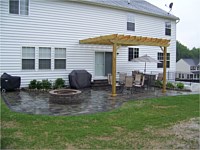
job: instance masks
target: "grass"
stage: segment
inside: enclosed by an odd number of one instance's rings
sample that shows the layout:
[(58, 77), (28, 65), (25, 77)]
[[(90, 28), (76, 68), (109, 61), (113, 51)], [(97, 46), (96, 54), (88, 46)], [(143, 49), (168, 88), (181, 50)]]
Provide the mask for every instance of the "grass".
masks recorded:
[(135, 101), (130, 101), (124, 104), (121, 108), (108, 112), (87, 115), (75, 116), (59, 116), (31, 115), (13, 112), (9, 110), (5, 104), (1, 100), (1, 148), (4, 149), (75, 149), (79, 148), (94, 149), (118, 149), (133, 148), (137, 149), (142, 148), (150, 148), (155, 142), (157, 143), (165, 141), (166, 137), (156, 135), (151, 132), (154, 131), (166, 128), (171, 126), (182, 120), (187, 120), (191, 118), (199, 116), (199, 95), (188, 95), (186, 96), (165, 97)]

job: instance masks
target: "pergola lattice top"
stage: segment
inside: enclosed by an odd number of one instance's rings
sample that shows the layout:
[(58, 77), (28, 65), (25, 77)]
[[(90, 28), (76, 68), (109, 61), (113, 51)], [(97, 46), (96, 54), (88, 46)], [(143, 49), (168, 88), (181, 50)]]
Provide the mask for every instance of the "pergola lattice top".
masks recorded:
[(170, 40), (164, 39), (154, 38), (138, 36), (124, 35), (114, 34), (110, 34), (112, 35), (106, 35), (92, 38), (84, 39), (79, 41), (80, 44), (91, 44), (108, 45), (113, 45), (114, 43), (118, 45), (125, 46), (134, 46), (138, 45), (153, 46), (157, 46), (168, 47), (170, 42)]

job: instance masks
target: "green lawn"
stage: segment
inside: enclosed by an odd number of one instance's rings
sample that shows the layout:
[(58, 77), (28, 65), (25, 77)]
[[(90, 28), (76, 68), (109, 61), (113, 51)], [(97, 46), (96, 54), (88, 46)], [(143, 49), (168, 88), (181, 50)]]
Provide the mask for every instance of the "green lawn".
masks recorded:
[(171, 126), (180, 121), (185, 120), (199, 116), (199, 95), (186, 95), (188, 96), (165, 97), (135, 101), (130, 101), (126, 103), (118, 109), (108, 112), (87, 115), (75, 116), (55, 116), (31, 115), (11, 112), (1, 100), (1, 149), (16, 149), (68, 149), (87, 148), (97, 149), (104, 148), (108, 149), (143, 148), (150, 148), (153, 141), (160, 142), (166, 140), (165, 137), (159, 136), (153, 133), (152, 131), (163, 129)]

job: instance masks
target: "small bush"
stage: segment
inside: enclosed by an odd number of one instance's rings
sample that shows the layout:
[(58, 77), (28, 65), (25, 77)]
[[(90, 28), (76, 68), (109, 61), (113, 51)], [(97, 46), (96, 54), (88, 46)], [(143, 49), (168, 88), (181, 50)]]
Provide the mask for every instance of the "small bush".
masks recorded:
[(182, 83), (177, 83), (176, 85), (178, 89), (183, 89), (184, 88), (184, 84)]
[(173, 83), (169, 82), (166, 84), (166, 87), (170, 89), (174, 89), (175, 87)]
[(65, 82), (62, 78), (58, 78), (55, 80), (54, 87), (55, 89), (64, 87), (65, 86)]
[(51, 89), (52, 85), (50, 81), (49, 82), (47, 78), (46, 80), (42, 80), (41, 85), (42, 83), (42, 87), (40, 88), (45, 89), (48, 90), (46, 89)]
[(37, 89), (42, 89), (42, 82), (41, 81), (37, 81), (37, 86), (36, 84)]
[(29, 89), (36, 89), (37, 87), (37, 80), (33, 79), (35, 80), (31, 80), (29, 86), (28, 85)]
[(162, 81), (156, 80), (155, 82), (155, 86), (162, 87), (163, 85)]

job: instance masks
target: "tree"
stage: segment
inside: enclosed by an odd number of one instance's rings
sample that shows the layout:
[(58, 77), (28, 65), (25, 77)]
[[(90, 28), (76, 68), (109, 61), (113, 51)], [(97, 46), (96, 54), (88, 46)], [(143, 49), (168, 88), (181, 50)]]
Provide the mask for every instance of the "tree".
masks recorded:
[(198, 58), (200, 58), (199, 56), (200, 52), (200, 48), (195, 48), (195, 47), (191, 50), (186, 47), (186, 46), (182, 44), (178, 41), (177, 40), (177, 45), (176, 50), (177, 54), (176, 52), (176, 61), (177, 61), (183, 58), (200, 59)]

